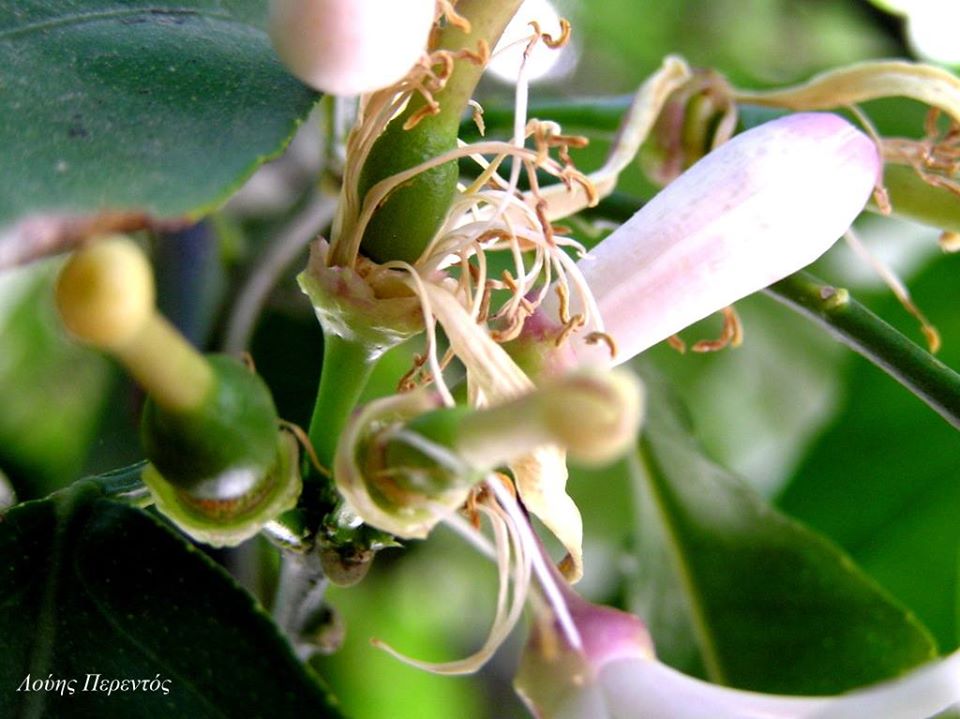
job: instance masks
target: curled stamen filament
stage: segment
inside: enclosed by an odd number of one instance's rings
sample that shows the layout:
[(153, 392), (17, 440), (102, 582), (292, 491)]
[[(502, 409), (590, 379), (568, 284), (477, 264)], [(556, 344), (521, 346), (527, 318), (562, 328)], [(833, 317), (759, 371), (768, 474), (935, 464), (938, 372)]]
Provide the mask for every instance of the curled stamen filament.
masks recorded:
[[(447, 675), (459, 675), (472, 673), (478, 670), (489, 660), (511, 632), (520, 618), (529, 590), (532, 556), (523, 545), (523, 536), (516, 526), (515, 519), (495, 500), (481, 498), (477, 505), (480, 512), (489, 520), (494, 537), (494, 551), (500, 579), (496, 611), (489, 635), (481, 648), (468, 657), (456, 661), (437, 663), (418, 660), (405, 655), (380, 640), (372, 640), (373, 645), (386, 651), (399, 660), (405, 663), (430, 672)], [(458, 530), (462, 529), (453, 521), (452, 526)], [(511, 578), (513, 590), (511, 598)]]
[(405, 270), (410, 275), (412, 282), (412, 288), (419, 298), (422, 311), (427, 342), (426, 352), (428, 365), (433, 376), (435, 385), (445, 405), (453, 407), (456, 403), (443, 378), (441, 362), (437, 354), (436, 319), (432, 310), (430, 298), (425, 289), (423, 280), (415, 268), (408, 263), (397, 260), (383, 265), (384, 268), (389, 268)]

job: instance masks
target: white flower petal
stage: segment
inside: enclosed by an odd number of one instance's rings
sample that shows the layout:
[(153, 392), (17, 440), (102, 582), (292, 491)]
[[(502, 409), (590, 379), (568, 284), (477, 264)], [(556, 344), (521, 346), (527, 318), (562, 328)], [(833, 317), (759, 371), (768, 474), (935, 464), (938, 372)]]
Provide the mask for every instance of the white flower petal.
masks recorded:
[[(826, 113), (803, 113), (777, 119), (741, 134), (695, 164), (578, 263), (597, 301), (606, 331), (614, 338), (619, 348), (613, 364), (623, 362), (695, 322), (813, 262), (840, 237), (863, 208), (877, 180), (880, 164), (874, 143), (842, 118)], [(586, 344), (583, 332), (570, 339), (579, 361), (609, 363), (606, 346)]]

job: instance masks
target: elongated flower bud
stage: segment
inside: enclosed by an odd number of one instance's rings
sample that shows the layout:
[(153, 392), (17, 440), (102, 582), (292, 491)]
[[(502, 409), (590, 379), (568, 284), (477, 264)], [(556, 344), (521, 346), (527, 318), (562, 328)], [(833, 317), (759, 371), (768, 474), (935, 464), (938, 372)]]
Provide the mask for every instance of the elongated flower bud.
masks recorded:
[(402, 78), (425, 51), (436, 8), (434, 0), (270, 0), (270, 34), (278, 54), (295, 76), (316, 89), (338, 95), (351, 95), (369, 92), (393, 84)]
[[(842, 118), (830, 114), (806, 113), (780, 118), (743, 133), (699, 161), (581, 260), (578, 265), (595, 297), (607, 332), (618, 345), (613, 364), (624, 361), (697, 321), (815, 261), (844, 233), (865, 205), (878, 177), (880, 162), (874, 143)], [(589, 344), (582, 332), (570, 339), (578, 361), (610, 362), (607, 346)], [(549, 303), (543, 308), (551, 318), (557, 312)]]

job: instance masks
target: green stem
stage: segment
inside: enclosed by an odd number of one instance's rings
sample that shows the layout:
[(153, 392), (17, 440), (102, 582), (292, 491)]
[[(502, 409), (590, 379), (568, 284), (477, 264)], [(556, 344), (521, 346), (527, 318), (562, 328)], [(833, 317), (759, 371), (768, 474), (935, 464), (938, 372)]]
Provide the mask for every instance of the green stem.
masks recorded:
[(816, 321), (831, 332), (835, 337), (875, 364), (915, 394), (956, 428), (960, 429), (960, 375), (910, 340), (862, 305), (851, 298), (845, 289), (832, 287), (805, 272), (798, 272), (771, 286), (766, 292), (781, 302)]
[(321, 378), (314, 409), (308, 432), (309, 438), (322, 466), (331, 470), (338, 440), (375, 366), (375, 361), (370, 359), (368, 349), (364, 344), (347, 340), (328, 332), (324, 339), (324, 354)]

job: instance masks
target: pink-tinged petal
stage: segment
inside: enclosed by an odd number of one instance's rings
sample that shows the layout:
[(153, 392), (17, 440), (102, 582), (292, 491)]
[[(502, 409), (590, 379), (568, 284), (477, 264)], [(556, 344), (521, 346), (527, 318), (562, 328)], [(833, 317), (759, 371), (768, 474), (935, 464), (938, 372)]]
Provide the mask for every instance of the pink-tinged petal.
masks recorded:
[[(637, 659), (613, 661), (601, 670), (596, 685), (607, 708), (607, 714), (590, 714), (589, 719), (640, 717), (647, 719), (862, 719), (866, 717), (882, 717), (886, 719), (927, 719), (960, 702), (960, 652), (917, 669), (903, 678), (834, 697), (802, 697), (770, 695), (724, 688), (691, 678), (656, 661)], [(587, 715), (561, 712), (555, 715), (558, 719), (587, 719)]]
[[(743, 133), (697, 162), (577, 264), (596, 299), (607, 332), (617, 342), (618, 352), (612, 363), (621, 363), (697, 321), (815, 261), (846, 231), (865, 205), (878, 178), (881, 163), (874, 143), (840, 116), (823, 113), (803, 113), (780, 118)], [(606, 346), (587, 343), (583, 332), (570, 341), (579, 361), (610, 362)], [(555, 314), (555, 306), (545, 305), (544, 311)]]
[(435, 0), (270, 0), (270, 35), (277, 53), (294, 75), (316, 89), (338, 95), (354, 95), (373, 91), (399, 81), (425, 52), (436, 9)]
[(647, 629), (638, 618), (624, 612), (586, 602), (567, 587), (562, 587), (563, 599), (583, 644), (580, 649), (571, 647), (549, 609), (543, 610), (532, 632), (520, 664), (515, 686), (537, 719), (767, 719), (860, 719), (877, 716), (886, 719), (926, 719), (960, 703), (960, 651), (921, 667), (900, 678), (836, 696), (794, 696), (772, 695), (721, 687), (683, 674), (655, 660)]

